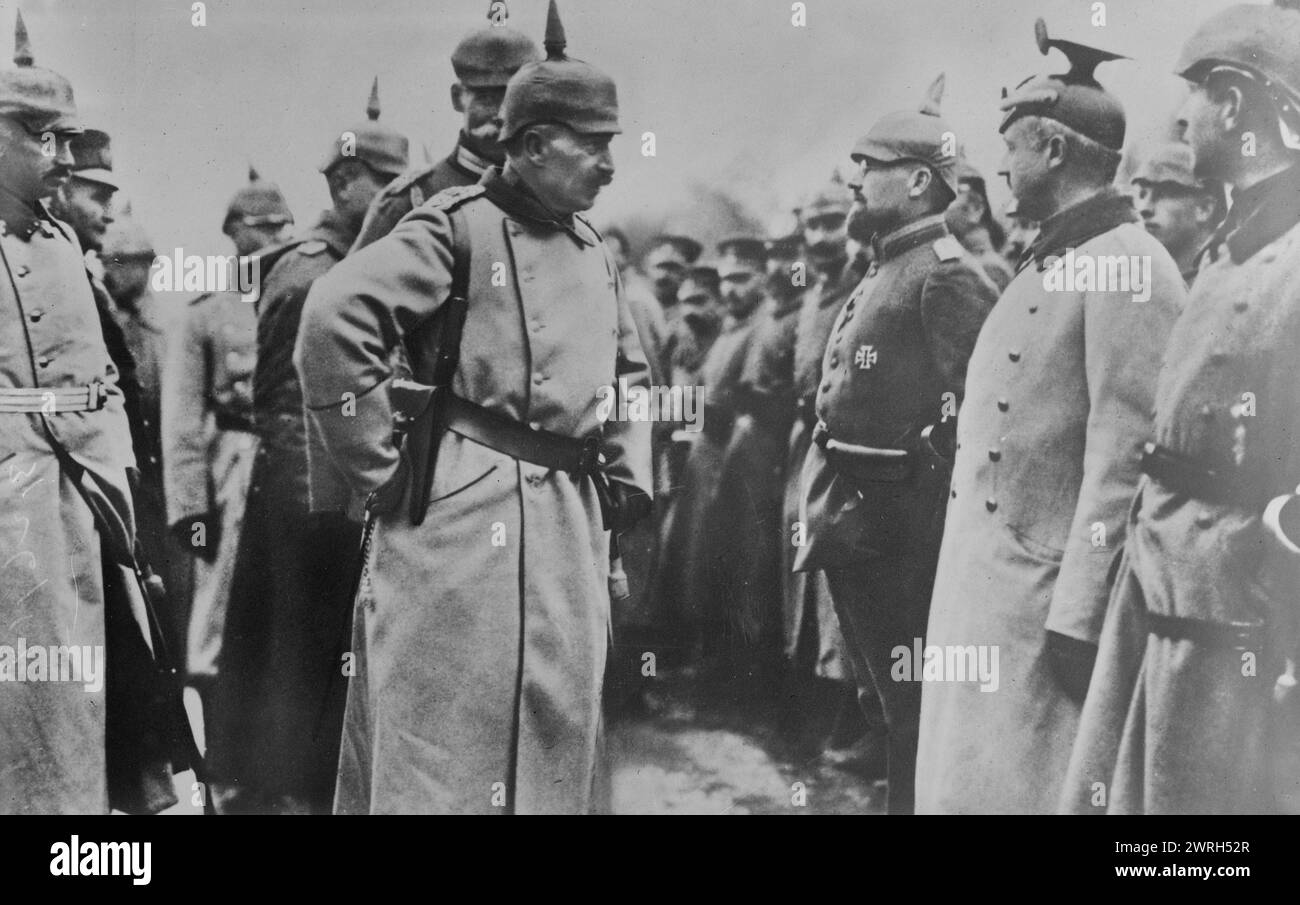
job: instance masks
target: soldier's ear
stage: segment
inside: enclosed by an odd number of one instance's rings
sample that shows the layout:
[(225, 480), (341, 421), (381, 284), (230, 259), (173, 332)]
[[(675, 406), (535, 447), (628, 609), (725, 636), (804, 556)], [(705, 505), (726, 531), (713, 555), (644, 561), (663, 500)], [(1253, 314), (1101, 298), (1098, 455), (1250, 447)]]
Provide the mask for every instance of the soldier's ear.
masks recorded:
[(921, 166), (914, 168), (909, 180), (908, 195), (911, 198), (920, 198), (925, 195), (930, 185), (932, 178), (932, 174), (928, 167)]
[(450, 96), (453, 108), (457, 113), (465, 113), (464, 92), (464, 88), (461, 83), (457, 82), (451, 85), (450, 90)]

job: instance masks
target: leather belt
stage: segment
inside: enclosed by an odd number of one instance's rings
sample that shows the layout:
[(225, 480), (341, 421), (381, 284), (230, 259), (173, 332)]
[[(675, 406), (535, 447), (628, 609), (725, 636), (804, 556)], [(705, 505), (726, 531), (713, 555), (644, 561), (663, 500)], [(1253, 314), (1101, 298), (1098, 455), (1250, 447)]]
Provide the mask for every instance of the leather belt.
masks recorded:
[(255, 426), (251, 416), (236, 413), (222, 412), (218, 411), (215, 418), (215, 425), (217, 429), (222, 431), (255, 432)]
[(837, 471), (857, 480), (876, 483), (881, 482), (891, 483), (906, 481), (912, 474), (914, 459), (913, 454), (906, 450), (871, 447), (845, 443), (833, 439), (825, 423), (819, 420), (813, 430), (812, 441), (823, 450), (829, 462)]
[(1166, 488), (1189, 497), (1213, 504), (1233, 504), (1249, 509), (1262, 509), (1271, 495), (1262, 481), (1236, 467), (1212, 466), (1149, 441), (1143, 448), (1140, 465), (1141, 471)]
[(38, 413), (53, 414), (97, 411), (103, 408), (107, 399), (107, 387), (101, 382), (93, 380), (90, 384), (77, 387), (0, 387), (0, 413)]
[(612, 530), (613, 502), (607, 478), (604, 473), (605, 457), (601, 451), (602, 437), (598, 432), (583, 438), (575, 438), (535, 428), (452, 394), (448, 394), (445, 413), (446, 428), (460, 436), (516, 459), (545, 468), (592, 478), (606, 530)]
[(1197, 619), (1159, 614), (1147, 610), (1148, 633), (1174, 641), (1187, 640), (1203, 646), (1242, 651), (1261, 651), (1265, 643), (1263, 623), (1220, 623)]

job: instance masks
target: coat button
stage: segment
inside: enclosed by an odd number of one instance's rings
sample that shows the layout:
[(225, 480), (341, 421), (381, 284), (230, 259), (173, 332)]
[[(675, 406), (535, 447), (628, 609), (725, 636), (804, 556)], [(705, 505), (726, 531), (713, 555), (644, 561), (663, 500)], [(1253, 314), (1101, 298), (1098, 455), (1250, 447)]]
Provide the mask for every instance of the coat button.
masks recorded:
[(48, 367), (51, 361), (48, 357), (44, 356), (40, 356), (37, 360), (38, 365), (43, 368)]
[(955, 489), (951, 489), (950, 494), (951, 498), (956, 498), (957, 494)]
[(1247, 311), (1249, 307), (1249, 303), (1244, 300), (1239, 300), (1234, 303), (1234, 310), (1240, 313)]
[(542, 430), (542, 425), (537, 421), (530, 421), (529, 424), (530, 429), (537, 431)]
[(29, 317), (32, 322), (39, 322), (44, 315), (43, 309), (37, 308), (30, 311)]
[(1001, 411), (1006, 413), (1009, 409), (1009, 404), (1008, 400), (1004, 398), (997, 399), (997, 408)]
[(831, 385), (829, 381), (825, 381), (820, 388), (820, 393), (829, 393), (831, 389)]
[(839, 358), (838, 354), (833, 352), (830, 358), (829, 362), (831, 367), (835, 368), (839, 366)]
[(31, 268), (27, 265), (23, 264), (18, 266), (15, 270), (15, 275), (20, 278), (25, 277), (31, 272)]
[(1214, 419), (1214, 410), (1209, 404), (1205, 404), (1200, 409), (1199, 414), (1202, 419), (1208, 421)]
[(993, 498), (988, 498), (985, 502), (986, 509), (990, 512), (996, 511), (998, 505), (996, 500)]
[(1009, 360), (1014, 363), (1018, 362), (1020, 360), (1021, 356), (1020, 352), (1013, 350), (1008, 353)]
[(533, 381), (534, 385), (540, 386), (543, 382), (545, 377), (539, 372), (533, 374)]
[(1201, 510), (1195, 518), (1195, 524), (1197, 528), (1206, 529), (1211, 527), (1214, 522), (1214, 517), (1209, 511)]
[(995, 463), (1000, 461), (1002, 457), (1002, 452), (998, 449), (995, 448), (988, 451), (989, 460)]
[(1028, 314), (1032, 314), (1036, 313), (1039, 309), (1039, 305), (1031, 305), (1028, 309)]
[(1227, 356), (1222, 350), (1216, 349), (1211, 352), (1208, 359), (1211, 364), (1220, 365), (1226, 360)]

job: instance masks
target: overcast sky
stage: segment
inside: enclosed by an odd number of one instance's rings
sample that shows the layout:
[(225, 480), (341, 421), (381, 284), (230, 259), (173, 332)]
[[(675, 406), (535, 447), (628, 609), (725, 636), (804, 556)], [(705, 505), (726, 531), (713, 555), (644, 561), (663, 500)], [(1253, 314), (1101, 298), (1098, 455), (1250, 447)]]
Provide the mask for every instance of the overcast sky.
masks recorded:
[[(997, 130), (999, 91), (1034, 73), (1064, 71), (1061, 54), (1040, 57), (1033, 40), (1033, 21), (1043, 15), (1051, 33), (1130, 55), (1134, 60), (1104, 64), (1097, 73), (1128, 109), (1130, 142), (1166, 135), (1184, 86), (1171, 72), (1180, 47), (1199, 21), (1227, 4), (1221, 0), (1108, 0), (1105, 27), (1092, 26), (1093, 2), (1081, 0), (806, 0), (806, 28), (792, 26), (792, 3), (780, 0), (560, 0), (571, 55), (602, 67), (618, 81), (624, 135), (614, 144), (618, 173), (593, 212), (598, 223), (669, 210), (704, 184), (734, 190), (761, 219), (773, 222), (803, 194), (823, 182), (878, 115), (915, 106), (937, 72), (948, 74), (944, 111), (975, 165), (987, 174), (996, 204), (1009, 196), (995, 172), (1001, 145)], [(116, 165), (140, 219), (159, 247), (203, 254), (228, 251), (219, 229), (228, 195), (243, 182), (249, 160), (284, 189), (300, 225), (309, 225), (329, 200), (317, 166), (339, 132), (362, 118), (371, 78), (379, 76), (385, 121), (411, 136), (413, 155), (425, 145), (439, 158), (451, 149), (459, 120), (449, 103), (450, 51), (465, 33), (486, 23), (487, 0), (208, 0), (205, 27), (192, 26), (191, 0), (26, 0), (22, 4), (37, 62), (71, 78), (86, 123), (112, 132)], [(542, 41), (546, 0), (510, 0), (510, 24)], [(11, 35), (14, 0), (0, 4), (0, 27)], [(654, 131), (658, 156), (642, 157), (640, 136)]]

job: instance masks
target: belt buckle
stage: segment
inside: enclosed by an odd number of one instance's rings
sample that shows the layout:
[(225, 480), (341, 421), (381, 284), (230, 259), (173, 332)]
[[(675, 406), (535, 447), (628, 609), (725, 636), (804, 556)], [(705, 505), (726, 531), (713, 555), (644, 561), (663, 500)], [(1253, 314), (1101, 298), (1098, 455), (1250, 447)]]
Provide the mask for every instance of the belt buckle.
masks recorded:
[(589, 474), (599, 471), (604, 462), (604, 457), (601, 451), (601, 436), (594, 434), (583, 439), (578, 462), (578, 472), (582, 474)]
[(830, 438), (830, 433), (828, 428), (824, 422), (819, 420), (813, 428), (811, 439), (813, 443), (824, 450)]

